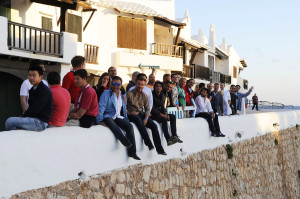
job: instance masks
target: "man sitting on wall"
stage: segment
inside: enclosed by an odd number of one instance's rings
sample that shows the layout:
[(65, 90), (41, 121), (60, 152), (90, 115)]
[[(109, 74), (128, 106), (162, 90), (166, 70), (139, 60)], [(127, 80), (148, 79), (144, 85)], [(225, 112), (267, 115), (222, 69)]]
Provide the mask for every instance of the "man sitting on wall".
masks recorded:
[(173, 85), (171, 81), (169, 81), (165, 83), (164, 86), (163, 94), (165, 95), (165, 99), (166, 98), (164, 107), (166, 108), (169, 107), (174, 107), (172, 99), (172, 89)]
[(149, 76), (149, 80), (147, 86), (147, 87), (151, 89), (152, 92), (154, 90), (155, 76), (155, 69), (152, 69), (152, 72)]
[[(32, 87), (33, 86), (30, 82), (29, 79), (26, 79), (22, 84), (20, 90), (20, 99), (23, 112), (23, 113), (28, 109), (28, 105), (29, 91)], [(30, 62), (30, 66), (40, 66), (42, 69), (44, 74), (45, 70), (45, 65), (43, 61), (39, 60), (33, 60)], [(42, 80), (45, 85), (48, 86), (48, 85), (47, 81), (43, 80)]]
[(43, 131), (48, 125), (51, 116), (53, 100), (51, 91), (49, 89), (42, 81), (43, 77), (43, 72), (42, 68), (38, 65), (32, 65), (28, 70), (28, 78), (29, 82), (33, 85), (29, 92), (29, 97), (28, 101), (29, 107), (24, 113), (22, 117), (11, 117), (6, 120), (6, 130), (10, 130), (21, 129), (35, 131)]
[(135, 86), (135, 83), (137, 76), (140, 72), (136, 71), (134, 73), (133, 71), (132, 78), (127, 85), (126, 90), (127, 93), (129, 91), (131, 87)]
[[(113, 77), (116, 76), (117, 76), (117, 71), (115, 67), (111, 66), (108, 70), (108, 72), (110, 76), (111, 80), (110, 78), (111, 81)], [(122, 85), (120, 90), (122, 95), (126, 94), (125, 93), (125, 90), (123, 86)]]
[(239, 92), (240, 88), (240, 85), (236, 85), (235, 89), (237, 97), (238, 97), (237, 102), (237, 110), (242, 111), (242, 98), (246, 98), (247, 96), (251, 94), (251, 93), (254, 88), (253, 85), (249, 90), (249, 91), (245, 93), (241, 93)]
[[(153, 97), (152, 92), (150, 88), (146, 86), (144, 86), (143, 91), (146, 95), (147, 95), (150, 109), (151, 112), (153, 105)], [(143, 73), (141, 73), (137, 75), (137, 79), (145, 79), (147, 82), (147, 76)], [(135, 86), (134, 86), (132, 87), (131, 87), (129, 91), (133, 90), (134, 88), (135, 90)]]
[(159, 132), (157, 126), (152, 120), (153, 119), (149, 118), (150, 114), (150, 109), (147, 95), (143, 92), (146, 82), (146, 78), (142, 75), (137, 77), (136, 83), (136, 87), (132, 90), (127, 93), (127, 111), (128, 117), (130, 121), (135, 123), (144, 141), (146, 146), (148, 146), (149, 150), (153, 150), (155, 148), (154, 147), (149, 137), (146, 127), (150, 128), (152, 132), (152, 135), (156, 149), (158, 153), (158, 154), (167, 155), (162, 146), (161, 143)]
[(47, 81), (48, 81), (53, 98), (53, 108), (51, 116), (49, 123), (49, 127), (52, 126), (58, 126), (56, 127), (64, 126), (67, 120), (71, 103), (71, 97), (67, 89), (61, 87), (60, 82), (60, 78), (61, 80), (59, 73), (55, 72), (50, 72), (47, 77)]
[(87, 71), (84, 69), (78, 69), (80, 70), (76, 70), (74, 74), (75, 80), (76, 85), (80, 88), (80, 91), (75, 102), (74, 107), (71, 112), (70, 117), (72, 120), (67, 123), (67, 125), (78, 125), (78, 123), (74, 122), (74, 120), (79, 122), (79, 126), (85, 128), (89, 128), (96, 123), (96, 117), (98, 114), (98, 102), (97, 95), (95, 91), (87, 82)]
[[(121, 94), (120, 90), (122, 83), (122, 79), (115, 75), (112, 79), (111, 88), (103, 92), (100, 99), (99, 104), (99, 113), (97, 117), (97, 123), (110, 128), (110, 129), (117, 139), (127, 148), (128, 156), (133, 158), (137, 160), (140, 160), (136, 153), (136, 147), (133, 127), (127, 117), (126, 108), (126, 103), (125, 96)], [(126, 132), (125, 136), (121, 130), (122, 129)]]
[[(153, 107), (151, 111), (152, 115), (151, 118), (157, 122), (162, 124), (162, 129), (168, 146), (177, 143), (175, 142), (182, 143), (182, 140), (180, 140), (177, 134), (176, 125), (176, 116), (172, 114), (167, 114), (166, 108), (164, 107), (165, 105), (165, 100), (166, 100), (165, 96), (162, 92), (163, 84), (162, 82), (155, 82), (154, 86), (153, 97)], [(173, 136), (170, 136), (168, 126), (168, 121), (170, 121), (171, 127), (171, 135)]]
[(71, 103), (74, 104), (79, 93), (80, 89), (75, 83), (74, 73), (78, 70), (80, 69), (84, 69), (85, 67), (85, 58), (81, 56), (76, 56), (72, 58), (71, 62), (73, 69), (64, 76), (62, 84), (62, 87), (68, 90), (71, 96)]
[(207, 97), (208, 90), (205, 88), (204, 87), (201, 91), (199, 96), (197, 97), (195, 102), (197, 107), (196, 116), (197, 117), (201, 117), (207, 120), (208, 124), (209, 124), (209, 128), (211, 132), (211, 136), (218, 137), (224, 137), (226, 136), (222, 134), (220, 130), (218, 119), (218, 115), (214, 113), (213, 109), (212, 109), (210, 101)]

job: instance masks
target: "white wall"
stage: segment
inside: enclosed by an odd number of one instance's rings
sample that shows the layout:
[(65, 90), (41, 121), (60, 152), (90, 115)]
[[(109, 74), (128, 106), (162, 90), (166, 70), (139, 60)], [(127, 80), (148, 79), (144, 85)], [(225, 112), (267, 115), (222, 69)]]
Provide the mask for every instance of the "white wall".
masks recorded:
[[(227, 117), (220, 117), (220, 126), (222, 131), (227, 137), (221, 138), (211, 137), (209, 133), (207, 121), (201, 118), (179, 119), (177, 123), (178, 134), (184, 143), (168, 146), (159, 127), (163, 147), (168, 155), (164, 156), (158, 155), (155, 150), (150, 152), (143, 143), (141, 137), (136, 127), (134, 127), (137, 149), (137, 154), (141, 157), (142, 161), (137, 161), (133, 159), (128, 159), (125, 147), (116, 140), (114, 136), (108, 128), (101, 126), (94, 126), (89, 129), (74, 127), (65, 127), (51, 128), (41, 132), (33, 132), (20, 130), (0, 133), (0, 169), (1, 173), (0, 184), (0, 197), (7, 196), (24, 191), (54, 185), (65, 181), (78, 179), (78, 173), (83, 170), (89, 175), (99, 174), (116, 169), (124, 168), (131, 165), (140, 164), (146, 165), (164, 161), (174, 158), (186, 158), (186, 155), (181, 154), (180, 149), (187, 153), (187, 155), (199, 152), (203, 150), (212, 149), (229, 143), (247, 139), (282, 129), (289, 128), (300, 123), (300, 111), (287, 111), (281, 112), (253, 114)], [(243, 135), (241, 139), (236, 136), (237, 131)], [(274, 128), (272, 123), (279, 123), (279, 127)]]

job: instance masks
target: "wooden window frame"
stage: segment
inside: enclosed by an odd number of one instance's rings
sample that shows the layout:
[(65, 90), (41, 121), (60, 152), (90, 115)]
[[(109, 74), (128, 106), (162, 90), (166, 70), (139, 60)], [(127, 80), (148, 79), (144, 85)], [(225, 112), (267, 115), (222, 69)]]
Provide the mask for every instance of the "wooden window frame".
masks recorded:
[[(41, 25), (42, 29), (46, 30), (53, 31), (53, 23), (52, 18), (43, 16), (41, 16)], [(50, 28), (45, 28), (44, 26), (44, 22), (43, 24), (44, 20), (43, 19), (51, 21), (51, 28), (49, 29)]]
[(238, 74), (237, 70), (237, 67), (235, 65), (233, 68), (233, 78), (237, 78), (237, 72)]

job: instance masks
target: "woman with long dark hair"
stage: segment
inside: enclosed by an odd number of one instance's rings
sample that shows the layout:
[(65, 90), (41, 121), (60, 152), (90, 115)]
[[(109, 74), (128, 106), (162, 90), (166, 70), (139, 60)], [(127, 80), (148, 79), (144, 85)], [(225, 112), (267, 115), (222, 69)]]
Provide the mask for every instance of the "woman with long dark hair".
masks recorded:
[(95, 90), (97, 94), (98, 100), (99, 103), (99, 100), (102, 94), (105, 90), (109, 89), (110, 85), (110, 78), (109, 73), (105, 72), (100, 76), (100, 78), (97, 85), (93, 87)]

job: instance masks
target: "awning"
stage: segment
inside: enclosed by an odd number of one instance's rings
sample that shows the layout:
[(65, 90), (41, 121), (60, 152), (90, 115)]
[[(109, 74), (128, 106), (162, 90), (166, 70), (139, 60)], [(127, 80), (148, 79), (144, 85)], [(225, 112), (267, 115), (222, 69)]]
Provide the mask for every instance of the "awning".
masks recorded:
[(205, 51), (203, 50), (208, 50), (209, 48), (209, 47), (202, 44), (197, 41), (193, 40), (187, 40), (183, 38), (181, 38), (181, 42), (182, 44), (190, 46), (190, 47), (195, 49), (198, 50)]
[(228, 54), (218, 47), (216, 47), (215, 50), (216, 55), (219, 59), (223, 60), (221, 59), (228, 59), (229, 55), (228, 57)]

